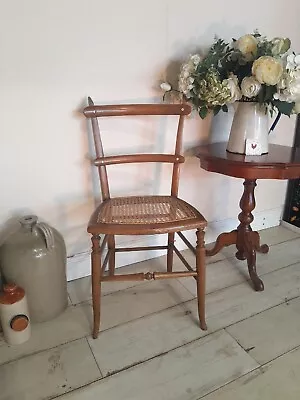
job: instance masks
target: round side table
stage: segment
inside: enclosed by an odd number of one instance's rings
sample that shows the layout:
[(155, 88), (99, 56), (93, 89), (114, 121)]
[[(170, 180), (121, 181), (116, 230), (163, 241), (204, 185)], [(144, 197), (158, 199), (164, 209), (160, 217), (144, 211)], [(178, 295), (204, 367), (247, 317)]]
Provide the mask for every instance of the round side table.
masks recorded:
[(258, 232), (252, 231), (251, 224), (254, 218), (252, 212), (255, 208), (255, 200), (254, 191), (257, 179), (295, 179), (300, 177), (300, 148), (293, 148), (284, 146), (269, 144), (269, 153), (261, 156), (248, 156), (226, 152), (227, 143), (224, 142), (201, 146), (196, 149), (196, 155), (200, 160), (201, 167), (208, 171), (218, 173), (225, 175), (244, 179), (244, 191), (240, 201), (241, 212), (238, 217), (240, 223), (237, 229), (219, 235), (213, 248), (205, 251), (207, 256), (211, 256), (217, 254), (223, 247), (235, 244), (237, 249), (236, 258), (240, 260), (247, 260), (249, 274), (256, 291), (261, 291), (265, 289), (262, 280), (257, 276), (256, 267), (256, 252), (266, 253), (270, 250), (267, 244), (260, 245), (260, 237)]

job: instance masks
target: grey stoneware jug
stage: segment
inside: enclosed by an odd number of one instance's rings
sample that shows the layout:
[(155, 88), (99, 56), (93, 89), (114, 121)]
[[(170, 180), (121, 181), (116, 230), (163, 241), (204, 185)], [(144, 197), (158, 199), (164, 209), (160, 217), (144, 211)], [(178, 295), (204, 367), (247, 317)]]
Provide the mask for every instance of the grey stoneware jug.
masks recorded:
[(19, 228), (6, 239), (0, 248), (0, 262), (3, 278), (8, 283), (13, 283), (24, 288), (27, 298), (30, 315), (32, 322), (41, 322), (49, 320), (57, 316), (63, 312), (68, 304), (67, 284), (66, 275), (66, 249), (64, 240), (62, 236), (58, 231), (47, 224), (38, 222), (37, 216), (29, 215), (19, 219)]

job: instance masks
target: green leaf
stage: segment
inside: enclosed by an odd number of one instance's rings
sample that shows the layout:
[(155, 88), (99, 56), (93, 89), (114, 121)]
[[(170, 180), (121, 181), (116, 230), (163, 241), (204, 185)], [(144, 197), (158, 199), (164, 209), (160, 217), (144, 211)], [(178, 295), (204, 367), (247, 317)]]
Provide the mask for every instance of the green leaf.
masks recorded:
[(217, 115), (221, 109), (221, 106), (215, 106), (213, 110), (214, 115)]
[(261, 104), (263, 104), (265, 98), (266, 86), (267, 85), (262, 85), (261, 89), (258, 94), (257, 99), (258, 97), (258, 102)]
[(208, 108), (206, 107), (201, 107), (199, 111), (199, 115), (201, 118), (202, 119), (203, 119), (207, 116), (208, 112)]
[(239, 57), (237, 69), (238, 70), (234, 71), (238, 77), (240, 82), (241, 82), (244, 77), (251, 76), (251, 70), (252, 66), (251, 64), (246, 62), (243, 55)]
[(285, 102), (278, 100), (272, 100), (272, 104), (277, 108), (279, 112), (285, 115), (290, 116), (290, 114), (291, 114), (295, 104), (294, 102), (292, 103)]
[(287, 52), (290, 48), (291, 44), (291, 42), (289, 38), (285, 38), (284, 40), (284, 44), (281, 50), (281, 54), (283, 54)]
[(206, 103), (204, 100), (199, 99), (198, 101), (198, 105), (201, 107), (204, 107)]
[(224, 112), (228, 112), (228, 107), (226, 104), (222, 106), (222, 111)]
[(277, 92), (277, 87), (275, 86), (267, 86), (266, 84), (265, 88), (264, 101), (265, 102), (269, 101), (273, 99), (273, 94)]

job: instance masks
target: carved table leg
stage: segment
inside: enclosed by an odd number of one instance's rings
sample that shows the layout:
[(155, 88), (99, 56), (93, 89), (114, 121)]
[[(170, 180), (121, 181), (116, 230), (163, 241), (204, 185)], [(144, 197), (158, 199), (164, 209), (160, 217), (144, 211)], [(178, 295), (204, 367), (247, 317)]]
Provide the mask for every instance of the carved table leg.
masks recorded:
[(257, 250), (260, 254), (261, 253), (265, 254), (269, 252), (269, 246), (267, 244), (263, 244), (262, 246), (261, 244)]
[(268, 253), (269, 249), (267, 244), (260, 245), (260, 237), (258, 232), (252, 231), (251, 224), (254, 218), (252, 212), (255, 207), (255, 203), (254, 190), (256, 186), (256, 180), (244, 180), (244, 191), (240, 203), (241, 212), (238, 217), (240, 223), (236, 230), (229, 232), (220, 234), (217, 239), (214, 248), (206, 250), (206, 256), (212, 256), (221, 251), (223, 247), (236, 244), (237, 249), (236, 258), (240, 260), (247, 260), (249, 274), (256, 291), (260, 291), (264, 290), (264, 286), (256, 271), (256, 252), (264, 253)]
[(258, 291), (263, 291), (264, 289), (264, 285), (262, 281), (258, 276), (256, 270), (256, 253), (255, 249), (253, 249), (247, 253), (247, 261), (249, 274), (254, 286), (255, 290)]
[(256, 186), (256, 180), (244, 180), (244, 192), (240, 201), (241, 212), (238, 217), (240, 222), (240, 224), (237, 229), (237, 244), (236, 242), (237, 250), (236, 257), (239, 259), (247, 259), (249, 274), (256, 291), (261, 291), (265, 289), (263, 283), (257, 275), (256, 268), (256, 251), (266, 252), (266, 245), (260, 246), (260, 238), (258, 232), (253, 232), (251, 228), (251, 224), (254, 218), (252, 212), (255, 207), (255, 203), (254, 190)]
[(220, 234), (217, 239), (215, 245), (212, 249), (208, 250), (207, 248), (206, 252), (207, 257), (208, 256), (212, 256), (216, 254), (220, 251), (225, 247), (236, 243), (237, 241), (237, 230), (236, 230), (229, 232)]

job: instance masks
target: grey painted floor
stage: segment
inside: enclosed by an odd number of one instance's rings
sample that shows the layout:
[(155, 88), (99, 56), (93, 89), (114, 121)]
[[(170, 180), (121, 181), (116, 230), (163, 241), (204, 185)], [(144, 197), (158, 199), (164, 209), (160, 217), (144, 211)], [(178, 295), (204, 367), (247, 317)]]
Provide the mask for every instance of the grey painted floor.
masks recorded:
[[(265, 284), (265, 292), (255, 293), (249, 284), (246, 264), (233, 258), (235, 249), (231, 246), (207, 262), (207, 321), (209, 330), (202, 333), (197, 324), (197, 314), (195, 296), (195, 282), (193, 278), (142, 283), (130, 282), (103, 284), (104, 295), (102, 299), (102, 332), (96, 341), (90, 338), (92, 314), (90, 300), (90, 278), (85, 278), (69, 283), (70, 306), (62, 315), (53, 321), (34, 325), (31, 340), (24, 345), (9, 347), (0, 337), (0, 400), (31, 400), (57, 398), (76, 400), (106, 399), (141, 400), (240, 399), (285, 399), (300, 399), (300, 235), (280, 226), (260, 232), (263, 240), (272, 246), (268, 255), (258, 255), (258, 271)], [(145, 271), (163, 269), (166, 259), (162, 257), (125, 267), (127, 271)], [(176, 260), (175, 269), (181, 265)], [(191, 256), (185, 250), (186, 258)]]

